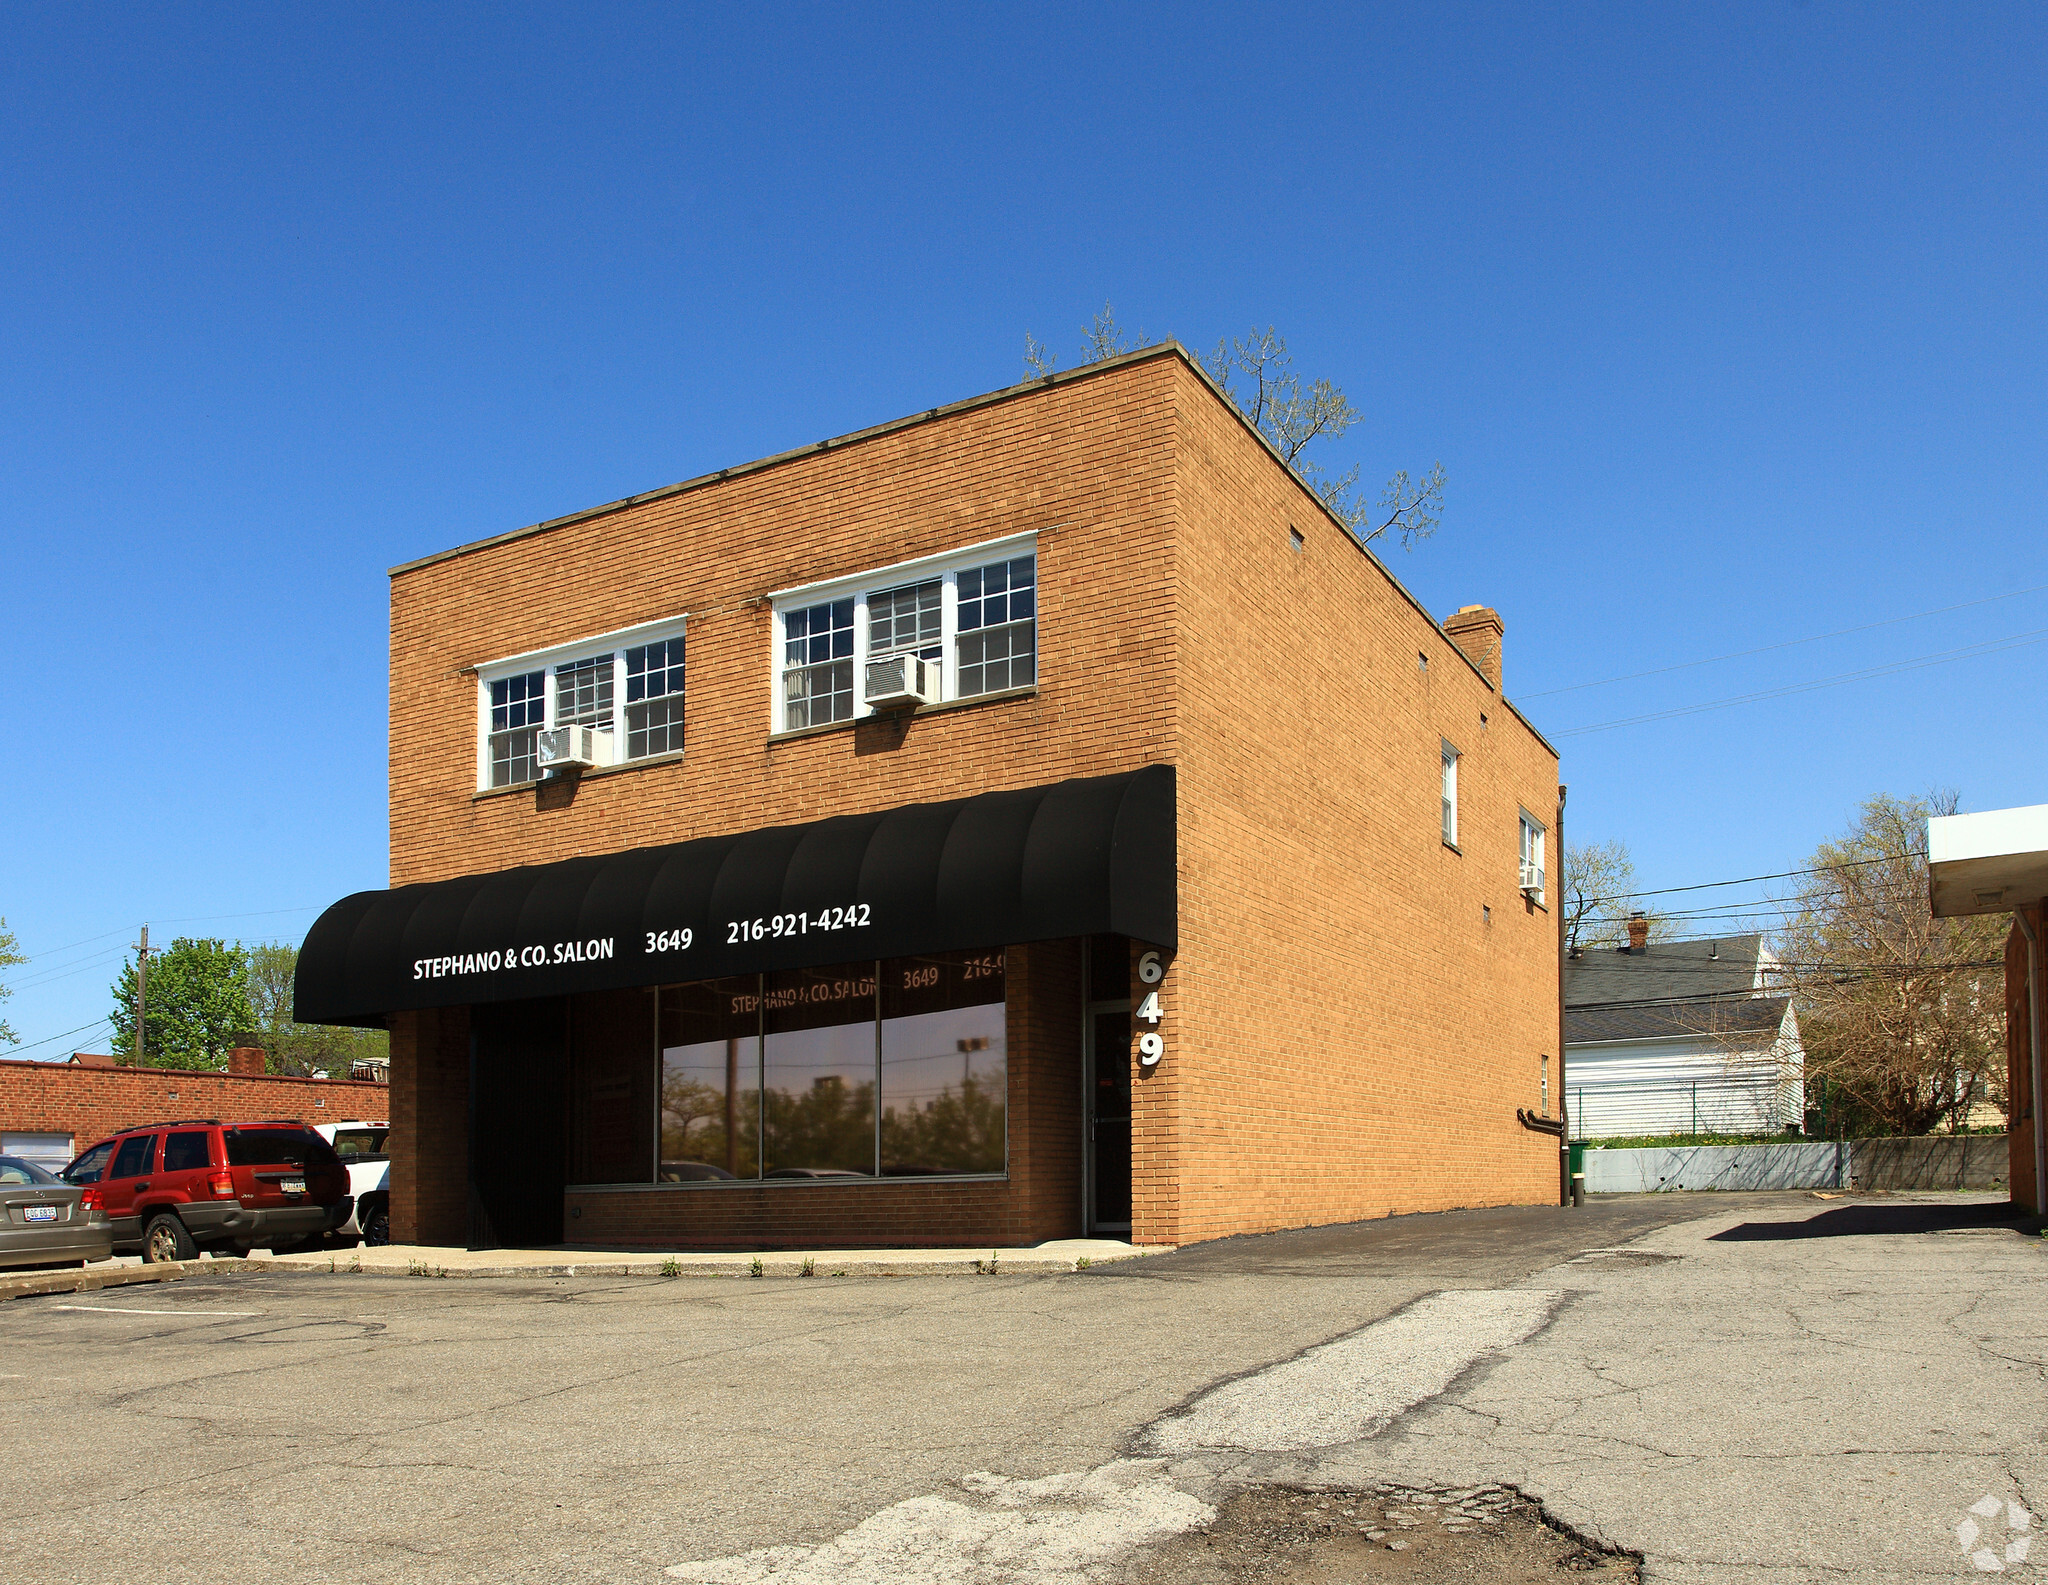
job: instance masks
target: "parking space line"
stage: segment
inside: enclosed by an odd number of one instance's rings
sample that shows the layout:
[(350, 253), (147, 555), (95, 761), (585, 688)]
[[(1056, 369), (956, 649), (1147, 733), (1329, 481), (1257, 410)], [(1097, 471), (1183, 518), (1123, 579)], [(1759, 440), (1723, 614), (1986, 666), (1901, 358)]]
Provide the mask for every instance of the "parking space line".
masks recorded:
[(64, 1311), (153, 1316), (189, 1316), (245, 1318), (260, 1316), (263, 1312), (206, 1311), (202, 1310), (164, 1310), (64, 1304), (49, 1307), (56, 1310)]

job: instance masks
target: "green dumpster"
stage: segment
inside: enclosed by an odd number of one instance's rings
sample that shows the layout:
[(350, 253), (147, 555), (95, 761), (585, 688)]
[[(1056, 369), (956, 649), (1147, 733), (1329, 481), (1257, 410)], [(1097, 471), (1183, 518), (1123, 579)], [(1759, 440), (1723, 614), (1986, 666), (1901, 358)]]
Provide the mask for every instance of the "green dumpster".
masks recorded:
[(1583, 1205), (1585, 1194), (1585, 1158), (1586, 1145), (1582, 1142), (1569, 1142), (1567, 1146), (1568, 1162), (1568, 1185), (1570, 1202), (1575, 1205)]

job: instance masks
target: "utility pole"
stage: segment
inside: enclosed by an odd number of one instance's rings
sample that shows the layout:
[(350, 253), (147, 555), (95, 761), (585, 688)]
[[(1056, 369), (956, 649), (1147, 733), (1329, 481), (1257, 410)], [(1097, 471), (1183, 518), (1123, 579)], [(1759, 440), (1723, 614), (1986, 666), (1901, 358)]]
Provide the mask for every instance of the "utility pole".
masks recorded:
[(146, 993), (147, 961), (150, 953), (148, 925), (143, 923), (140, 930), (140, 938), (137, 947), (136, 1031), (134, 1061), (135, 1066), (145, 1066), (146, 1038)]

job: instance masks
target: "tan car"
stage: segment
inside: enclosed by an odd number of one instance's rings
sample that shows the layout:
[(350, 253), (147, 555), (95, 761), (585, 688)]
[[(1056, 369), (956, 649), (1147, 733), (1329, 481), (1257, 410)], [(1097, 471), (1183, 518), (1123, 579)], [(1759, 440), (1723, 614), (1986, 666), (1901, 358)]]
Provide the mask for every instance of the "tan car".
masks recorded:
[(95, 1186), (73, 1186), (19, 1157), (0, 1156), (0, 1267), (86, 1264), (112, 1257), (112, 1229)]

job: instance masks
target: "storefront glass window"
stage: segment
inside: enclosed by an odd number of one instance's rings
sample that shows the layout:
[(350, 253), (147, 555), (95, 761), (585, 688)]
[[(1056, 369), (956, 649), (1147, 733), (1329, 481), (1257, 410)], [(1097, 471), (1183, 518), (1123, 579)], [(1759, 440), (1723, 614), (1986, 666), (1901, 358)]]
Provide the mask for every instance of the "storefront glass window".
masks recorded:
[(874, 962), (777, 972), (763, 976), (764, 1166), (767, 1177), (873, 1176), (875, 1172), (876, 974)]
[(890, 960), (881, 965), (881, 1170), (885, 1177), (999, 1172), (1005, 1168), (1007, 1083), (1004, 954), (996, 951), (954, 953)]
[(757, 1178), (760, 1173), (760, 977), (749, 975), (665, 988), (659, 997), (662, 1070), (658, 1181), (672, 1183)]

